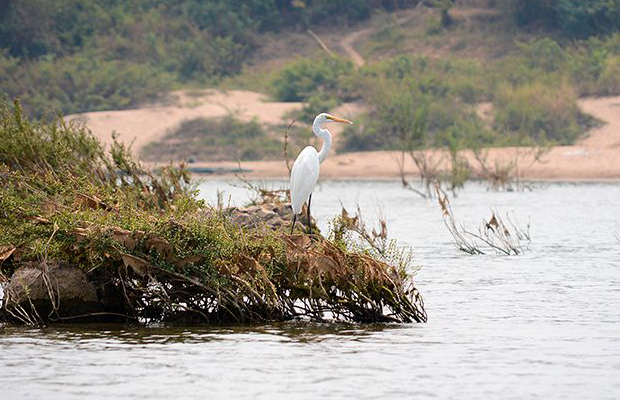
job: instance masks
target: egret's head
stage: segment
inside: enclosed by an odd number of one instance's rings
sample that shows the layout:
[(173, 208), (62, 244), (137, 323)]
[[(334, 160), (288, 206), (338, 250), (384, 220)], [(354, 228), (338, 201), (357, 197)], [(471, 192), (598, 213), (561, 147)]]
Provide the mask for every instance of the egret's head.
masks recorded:
[(325, 122), (330, 122), (330, 121), (342, 123), (353, 124), (353, 122), (349, 121), (349, 120), (337, 117), (327, 113), (321, 113), (315, 118), (313, 126), (314, 125), (320, 125)]

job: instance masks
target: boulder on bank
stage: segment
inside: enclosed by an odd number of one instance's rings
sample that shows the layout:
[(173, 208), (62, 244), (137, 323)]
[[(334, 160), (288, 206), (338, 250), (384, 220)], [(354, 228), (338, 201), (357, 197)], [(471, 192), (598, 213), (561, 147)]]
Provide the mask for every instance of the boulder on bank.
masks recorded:
[[(289, 202), (277, 202), (275, 203), (265, 203), (258, 205), (254, 205), (243, 207), (231, 207), (226, 210), (229, 217), (234, 224), (248, 228), (253, 228), (268, 227), (272, 229), (286, 228), (289, 229), (293, 219), (293, 215)], [(307, 229), (308, 225), (308, 221), (306, 211), (306, 206), (304, 205), (303, 213), (297, 219), (296, 226), (299, 228)], [(313, 217), (312, 220), (312, 225), (314, 232), (318, 231)]]
[(31, 262), (25, 263), (14, 272), (4, 293), (3, 308), (15, 318), (31, 318), (36, 315), (41, 320), (54, 319), (71, 319), (102, 311), (102, 305), (98, 299), (97, 292), (94, 285), (88, 281), (86, 273), (82, 270), (76, 267), (64, 264), (43, 262), (39, 263)]

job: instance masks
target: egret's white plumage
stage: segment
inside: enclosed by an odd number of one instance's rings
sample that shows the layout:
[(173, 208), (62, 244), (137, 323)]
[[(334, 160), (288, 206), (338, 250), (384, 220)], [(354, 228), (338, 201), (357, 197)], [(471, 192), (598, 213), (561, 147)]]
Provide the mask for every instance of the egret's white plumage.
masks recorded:
[[(295, 162), (291, 171), (290, 184), (291, 205), (294, 214), (293, 227), (297, 216), (301, 211), (304, 203), (309, 200), (319, 177), (320, 165), (326, 158), (331, 146), (331, 135), (328, 130), (321, 127), (323, 123), (330, 121), (353, 124), (350, 121), (324, 113), (320, 113), (315, 119), (313, 123), (313, 133), (323, 139), (323, 145), (320, 153), (312, 146), (308, 146), (301, 151)], [(310, 211), (308, 206), (308, 218), (310, 218)]]
[(320, 165), (317, 150), (312, 146), (306, 146), (299, 155), (296, 160), (291, 171), (290, 182), (291, 200), (291, 204), (294, 214), (300, 214), (303, 204), (307, 201), (314, 188), (319, 176)]

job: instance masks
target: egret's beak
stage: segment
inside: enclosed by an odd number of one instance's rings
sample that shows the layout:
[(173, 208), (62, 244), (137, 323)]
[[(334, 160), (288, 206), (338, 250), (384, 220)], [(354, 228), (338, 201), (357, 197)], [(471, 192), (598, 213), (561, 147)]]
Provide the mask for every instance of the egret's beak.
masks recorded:
[(348, 120), (330, 115), (329, 114), (326, 118), (329, 120), (336, 122), (343, 123), (352, 124), (354, 123)]

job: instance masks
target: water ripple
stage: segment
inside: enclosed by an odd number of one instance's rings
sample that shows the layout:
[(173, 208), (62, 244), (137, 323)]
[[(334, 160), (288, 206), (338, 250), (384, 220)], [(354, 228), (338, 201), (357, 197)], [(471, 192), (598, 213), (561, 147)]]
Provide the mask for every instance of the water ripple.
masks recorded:
[[(532, 251), (520, 257), (470, 256), (457, 252), (441, 222), (441, 215), (435, 203), (417, 198), (391, 182), (323, 182), (312, 202), (322, 229), (338, 209), (340, 200), (350, 209), (358, 202), (370, 217), (378, 207), (387, 215), (391, 235), (414, 247), (418, 263), (423, 265), (417, 280), (429, 312), (428, 324), (367, 325), (288, 323), (247, 326), (189, 327), (141, 327), (118, 325), (57, 326), (44, 329), (0, 327), (0, 385), (3, 399), (34, 398), (56, 399), (109, 398), (148, 399), (217, 398), (299, 399), (452, 398), (467, 399), (490, 398), (523, 399), (531, 398), (614, 399), (620, 392), (620, 245), (612, 234), (620, 231), (620, 185), (548, 185), (531, 193), (492, 193), (479, 186), (471, 186), (452, 202), (456, 217), (465, 224), (476, 224), (495, 207), (532, 220)], [(221, 182), (204, 182), (201, 193), (214, 198)]]

